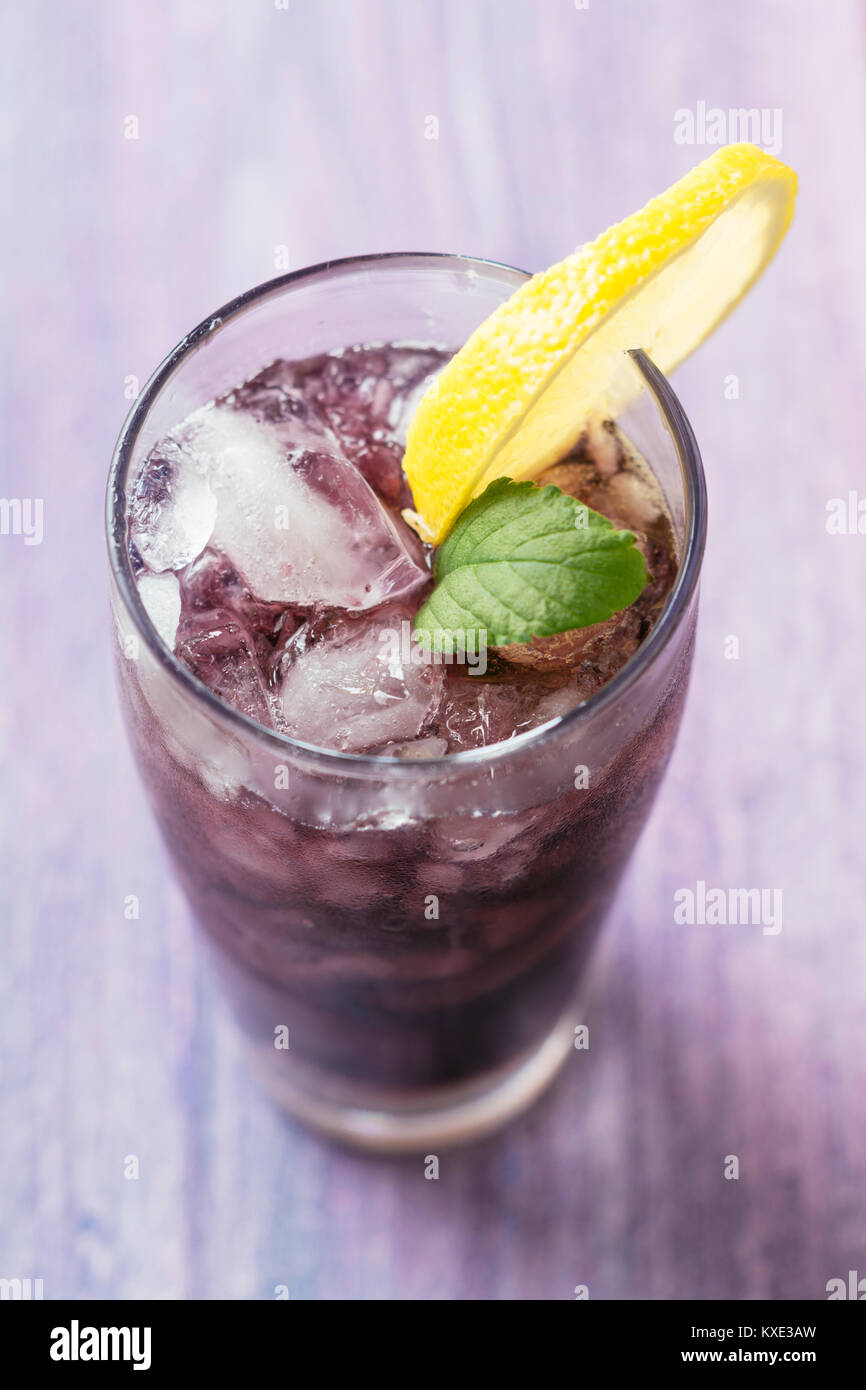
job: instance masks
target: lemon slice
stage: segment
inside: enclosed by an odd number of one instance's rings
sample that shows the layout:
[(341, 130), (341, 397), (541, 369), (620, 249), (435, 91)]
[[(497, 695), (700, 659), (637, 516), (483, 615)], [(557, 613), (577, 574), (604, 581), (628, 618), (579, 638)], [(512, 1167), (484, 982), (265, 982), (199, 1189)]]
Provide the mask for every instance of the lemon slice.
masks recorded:
[(531, 278), (479, 326), (423, 397), (409, 427), (404, 465), (417, 511), (406, 516), (424, 538), (438, 544), (469, 501), (497, 477), (530, 478), (564, 455), (575, 444), (591, 411), (616, 408), (610, 396), (621, 351), (640, 346), (667, 373), (688, 355), (735, 306), (772, 258), (792, 218), (797, 181), (793, 170), (751, 144), (737, 144), (720, 149), (643, 208), (546, 271)]

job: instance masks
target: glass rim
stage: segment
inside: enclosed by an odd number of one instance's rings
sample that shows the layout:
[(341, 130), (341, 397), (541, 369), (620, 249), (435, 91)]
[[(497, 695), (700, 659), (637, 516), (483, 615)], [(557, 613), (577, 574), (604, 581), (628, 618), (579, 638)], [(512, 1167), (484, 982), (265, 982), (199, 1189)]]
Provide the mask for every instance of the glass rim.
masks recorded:
[(122, 599), (150, 653), (176, 683), (221, 720), (242, 733), (270, 743), (277, 750), (298, 752), (335, 770), (342, 765), (349, 771), (375, 767), (397, 776), (497, 763), (527, 749), (546, 745), (567, 729), (573, 730), (624, 696), (667, 646), (689, 606), (699, 579), (706, 537), (707, 499), (704, 471), (696, 438), (678, 397), (665, 376), (642, 349), (628, 349), (671, 433), (685, 483), (685, 534), (677, 576), (657, 622), (639, 648), (610, 681), (567, 713), (500, 742), (430, 758), (403, 759), (381, 754), (353, 753), (321, 747), (265, 727), (222, 701), (188, 669), (162, 641), (143, 605), (134, 576), (126, 535), (126, 481), (138, 437), (153, 404), (185, 360), (230, 323), (289, 288), (381, 265), (403, 263), (407, 269), (438, 263), (443, 269), (456, 267), (479, 273), (499, 271), (515, 277), (518, 285), (532, 274), (502, 262), (455, 253), (423, 252), (385, 252), (341, 258), (315, 264), (263, 282), (231, 300), (204, 320), (178, 343), (158, 365), (135, 400), (121, 428), (111, 459), (106, 496), (106, 530), (110, 567)]

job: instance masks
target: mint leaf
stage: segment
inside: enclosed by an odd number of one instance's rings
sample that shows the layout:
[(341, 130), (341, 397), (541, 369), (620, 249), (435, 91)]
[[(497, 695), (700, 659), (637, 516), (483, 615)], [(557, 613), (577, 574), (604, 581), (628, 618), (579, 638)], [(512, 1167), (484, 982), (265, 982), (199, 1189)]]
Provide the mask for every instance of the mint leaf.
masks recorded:
[(415, 615), (415, 631), (429, 635), (424, 644), (439, 650), (458, 632), (485, 629), (487, 644), (499, 647), (599, 623), (633, 603), (649, 580), (644, 555), (636, 548), (633, 532), (616, 530), (608, 520), (552, 484), (541, 488), (531, 483), (502, 478), (495, 481), (463, 511), (434, 559), (435, 590)]

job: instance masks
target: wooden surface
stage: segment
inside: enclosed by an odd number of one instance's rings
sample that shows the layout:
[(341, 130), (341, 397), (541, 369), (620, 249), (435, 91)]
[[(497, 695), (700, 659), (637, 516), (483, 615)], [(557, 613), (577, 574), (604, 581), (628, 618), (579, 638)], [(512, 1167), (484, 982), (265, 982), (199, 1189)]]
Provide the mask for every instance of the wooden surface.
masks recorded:
[[(46, 1297), (271, 1298), (280, 1283), (297, 1299), (569, 1299), (585, 1283), (592, 1298), (823, 1297), (827, 1279), (866, 1269), (866, 1003), (864, 999), (864, 607), (866, 536), (827, 535), (826, 500), (866, 486), (863, 467), (866, 291), (862, 270), (866, 89), (863, 9), (853, 0), (731, 0), (726, 4), (476, 0), (296, 0), (48, 3), (4, 7), (2, 69), (5, 204), (0, 493), (45, 500), (44, 543), (0, 536), (2, 963), (0, 978), (0, 1277), (42, 1277)], [(127, 408), (125, 378), (145, 376), (185, 330), (236, 293), (275, 274), (275, 246), (293, 267), (345, 254), (388, 249), (462, 250), (537, 269), (629, 212), (711, 150), (674, 143), (674, 111), (707, 106), (782, 109), (782, 156), (800, 170), (802, 194), (793, 232), (764, 283), (675, 379), (703, 448), (712, 503), (694, 684), (673, 765), (597, 955), (587, 1010), (592, 1044), (533, 1113), (490, 1143), (442, 1158), (439, 1181), (425, 1181), (421, 1162), (378, 1162), (337, 1152), (280, 1119), (254, 1089), (194, 943), (125, 746), (109, 672), (101, 509), (110, 448)], [(696, 884), (783, 889), (783, 930), (674, 924), (673, 892)], [(739, 1156), (739, 1180), (724, 1179), (726, 1154)], [(124, 1178), (125, 1156), (139, 1157), (139, 1179)], [(141, 919), (125, 920), (124, 900), (135, 894)]]

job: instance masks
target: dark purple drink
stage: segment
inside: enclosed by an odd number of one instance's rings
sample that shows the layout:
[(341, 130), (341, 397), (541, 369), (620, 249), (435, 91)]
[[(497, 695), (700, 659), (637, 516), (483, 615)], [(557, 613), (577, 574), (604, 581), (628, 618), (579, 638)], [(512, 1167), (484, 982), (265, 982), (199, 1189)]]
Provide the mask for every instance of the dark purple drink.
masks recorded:
[[(462, 663), (414, 660), (410, 621), (431, 588), (430, 555), (400, 517), (411, 501), (401, 465), (406, 425), (421, 393), (450, 354), (433, 346), (347, 347), (298, 361), (280, 360), (196, 410), (162, 436), (131, 476), (126, 514), (132, 571), (147, 614), (174, 657), (220, 704), (196, 702), (137, 661), (120, 660), (121, 684), (136, 751), (168, 847), (273, 1089), (292, 1110), (336, 1134), (396, 1148), (469, 1135), (527, 1103), (569, 1049), (575, 984), (667, 762), (685, 691), (692, 621), (628, 711), (594, 700), (636, 655), (669, 603), (680, 562), (674, 521), (654, 473), (611, 422), (589, 426), (570, 455), (542, 476), (636, 535), (653, 578), (634, 605), (603, 624), (525, 646), (465, 654)], [(259, 736), (218, 712), (227, 705), (259, 726)]]
[(435, 348), (354, 347), (298, 363), (277, 361), (250, 381), (190, 417), (152, 451), (136, 481), (130, 518), (130, 541), (147, 607), (155, 573), (166, 590), (153, 607), (158, 618), (173, 592), (179, 612), (176, 630), (163, 632), (179, 659), (220, 698), (263, 725), (310, 743), (347, 752), (425, 759), (497, 742), (566, 713), (602, 687), (633, 655), (660, 613), (677, 572), (676, 545), (663, 494), (646, 464), (627, 450), (611, 422), (587, 430), (568, 459), (542, 473), (539, 483), (553, 482), (622, 528), (634, 530), (653, 579), (629, 609), (594, 627), (499, 652), (490, 650), (483, 661), (414, 665), (407, 659), (412, 618), (432, 586), (428, 552), (401, 519), (401, 509), (412, 503), (402, 468), (405, 427), (417, 398), (449, 355)]

